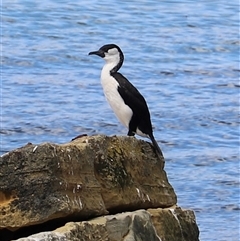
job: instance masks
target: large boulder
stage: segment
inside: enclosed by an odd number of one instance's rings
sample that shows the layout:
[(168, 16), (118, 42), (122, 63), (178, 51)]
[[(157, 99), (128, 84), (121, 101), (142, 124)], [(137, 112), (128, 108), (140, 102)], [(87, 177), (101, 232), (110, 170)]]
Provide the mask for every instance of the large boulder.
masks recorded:
[[(175, 205), (177, 201), (173, 188), (169, 183), (164, 168), (164, 158), (157, 155), (150, 143), (130, 137), (84, 136), (69, 143), (58, 145), (50, 143), (36, 144), (31, 143), (3, 155), (0, 160), (0, 236), (1, 240), (8, 240), (28, 235), (38, 231), (53, 230), (67, 222), (87, 220), (94, 217), (141, 209), (169, 208)], [(153, 218), (152, 221), (156, 220), (161, 221), (161, 219)], [(77, 223), (79, 227), (86, 224)], [(145, 216), (151, 214), (150, 210)], [(53, 239), (40, 239), (44, 241)]]

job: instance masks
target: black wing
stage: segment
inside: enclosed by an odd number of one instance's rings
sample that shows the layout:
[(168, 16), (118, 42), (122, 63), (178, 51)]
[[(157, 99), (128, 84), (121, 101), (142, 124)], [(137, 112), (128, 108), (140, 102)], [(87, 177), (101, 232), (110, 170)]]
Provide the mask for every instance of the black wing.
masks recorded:
[(126, 105), (128, 105), (133, 111), (133, 116), (131, 121), (129, 125), (129, 130), (135, 132), (137, 127), (144, 133), (148, 135), (152, 133), (152, 127), (150, 117), (150, 115), (147, 104), (144, 98), (136, 88), (120, 73), (116, 72), (118, 73), (113, 73), (112, 76), (118, 81), (119, 85), (118, 90)]

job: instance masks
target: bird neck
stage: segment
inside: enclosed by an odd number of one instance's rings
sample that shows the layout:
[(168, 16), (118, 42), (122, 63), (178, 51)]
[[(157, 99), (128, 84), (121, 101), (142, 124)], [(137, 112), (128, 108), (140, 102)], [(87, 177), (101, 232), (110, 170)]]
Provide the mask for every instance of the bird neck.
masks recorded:
[(106, 63), (103, 68), (104, 72), (108, 72), (111, 74), (109, 75), (116, 73), (121, 67), (123, 63), (124, 57), (122, 52), (120, 52), (116, 55), (111, 56), (107, 56), (106, 58), (104, 58), (106, 62)]
[(106, 80), (106, 84), (108, 82), (111, 76), (111, 72), (116, 66), (116, 64), (112, 63), (108, 62), (110, 63), (106, 63), (103, 67), (101, 73), (101, 78), (102, 82), (105, 82)]
[(113, 74), (117, 72), (121, 67), (123, 63), (123, 57), (121, 57), (121, 54), (120, 56), (117, 63), (115, 63), (115, 66), (110, 70), (110, 74)]
[(117, 66), (115, 63), (111, 62), (112, 63), (106, 63), (103, 67), (101, 73), (101, 78), (102, 80), (106, 80), (106, 81), (115, 73), (119, 70), (122, 64), (121, 62), (121, 64), (117, 64)]

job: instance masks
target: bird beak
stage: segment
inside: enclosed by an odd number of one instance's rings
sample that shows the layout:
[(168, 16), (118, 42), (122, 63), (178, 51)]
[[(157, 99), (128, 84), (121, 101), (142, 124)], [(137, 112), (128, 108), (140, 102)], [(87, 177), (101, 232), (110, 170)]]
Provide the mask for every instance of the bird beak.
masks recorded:
[(101, 50), (97, 50), (99, 51), (94, 51), (89, 53), (89, 55), (97, 55), (103, 58), (105, 57), (105, 55), (103, 51)]

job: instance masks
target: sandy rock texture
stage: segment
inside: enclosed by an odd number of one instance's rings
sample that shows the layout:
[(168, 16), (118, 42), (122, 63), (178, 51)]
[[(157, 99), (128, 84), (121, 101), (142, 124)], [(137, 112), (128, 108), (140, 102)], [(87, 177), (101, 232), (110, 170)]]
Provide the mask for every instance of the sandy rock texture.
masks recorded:
[[(57, 229), (49, 233), (34, 234), (46, 236), (38, 240), (147, 240), (134, 237), (141, 230), (152, 235), (150, 240), (171, 240), (162, 238), (168, 236), (168, 229), (172, 232), (166, 222), (170, 223), (172, 227), (182, 227), (175, 233), (185, 239), (174, 239), (177, 240), (189, 240), (193, 241), (199, 239), (187, 239), (184, 229), (188, 233), (193, 231), (196, 237), (196, 225), (194, 215), (191, 210), (183, 211), (175, 206), (177, 202), (176, 194), (168, 181), (164, 168), (164, 158), (159, 158), (150, 143), (131, 137), (111, 137), (100, 135), (96, 136), (84, 136), (69, 143), (63, 144), (44, 143), (35, 145), (31, 143), (3, 155), (0, 160), (0, 240), (9, 240), (24, 237), (35, 233)], [(59, 236), (53, 239), (54, 235), (58, 235), (58, 231), (67, 227), (75, 231), (60, 232)], [(86, 230), (85, 235), (93, 238), (81, 238), (82, 230)], [(124, 227), (122, 231), (117, 230), (114, 226)], [(111, 225), (116, 218), (118, 225)], [(98, 239), (91, 236), (95, 233)], [(69, 233), (75, 233), (70, 238)]]
[[(18, 241), (54, 240), (57, 241), (66, 241), (70, 240), (75, 241), (90, 241), (94, 240), (109, 241), (168, 241), (172, 240), (177, 241), (192, 241), (197, 240), (198, 230), (196, 223), (194, 222), (195, 218), (193, 212), (188, 210), (183, 210), (178, 207), (173, 207), (170, 209), (167, 208), (163, 209), (140, 210), (113, 215), (102, 216), (88, 221), (78, 222), (68, 222), (66, 225), (51, 232), (44, 232), (30, 236), (27, 238), (18, 239)], [(162, 222), (159, 219), (168, 221), (166, 225)]]

